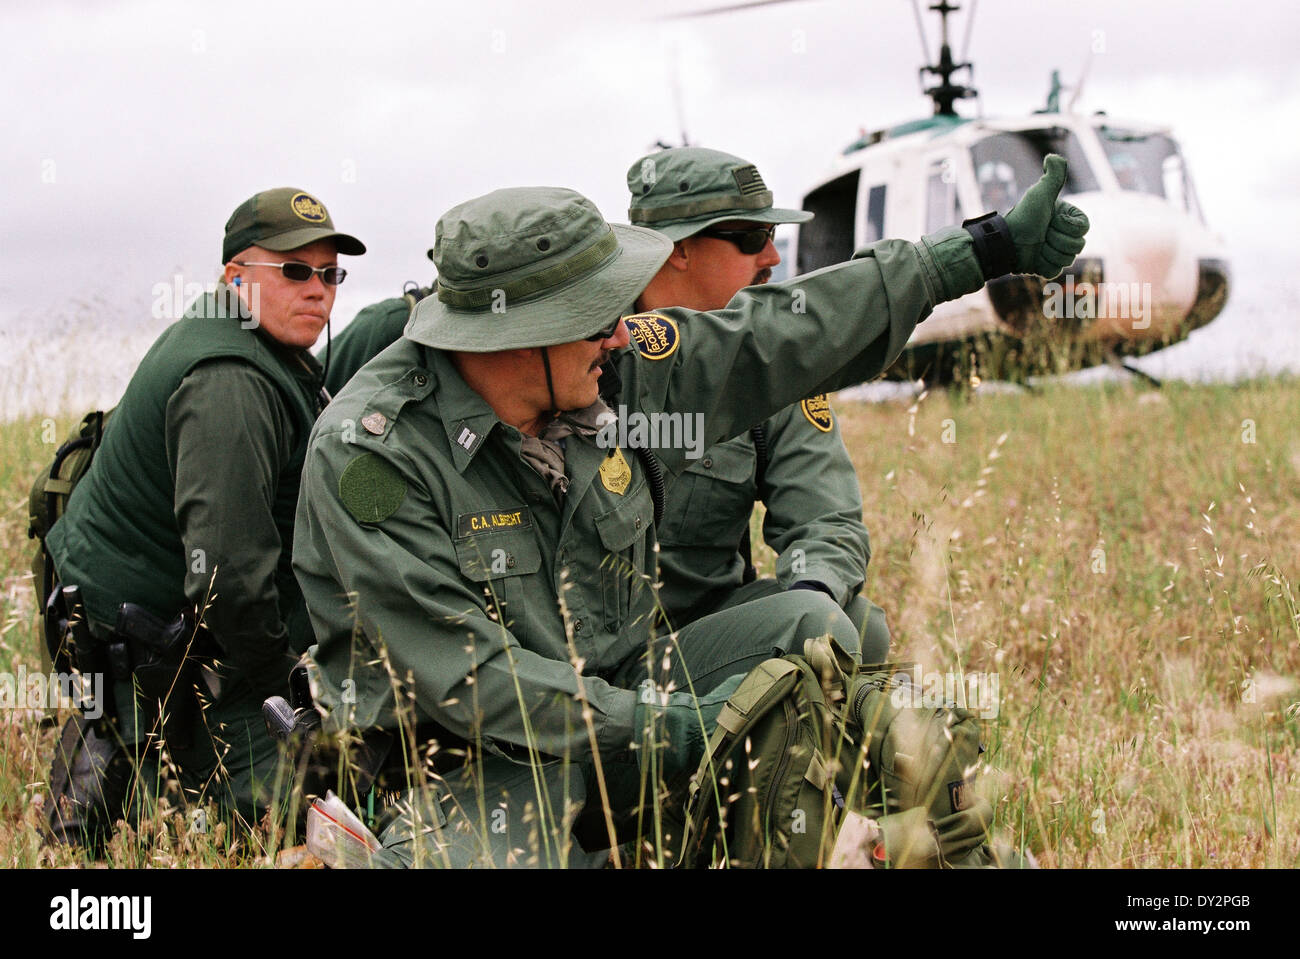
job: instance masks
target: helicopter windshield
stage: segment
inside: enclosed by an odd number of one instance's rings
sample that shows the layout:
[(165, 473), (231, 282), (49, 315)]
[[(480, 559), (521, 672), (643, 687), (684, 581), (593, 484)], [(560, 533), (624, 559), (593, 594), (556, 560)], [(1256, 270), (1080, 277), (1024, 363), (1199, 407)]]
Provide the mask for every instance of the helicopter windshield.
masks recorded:
[(1067, 196), (1099, 189), (1076, 134), (1061, 126), (1020, 131), (995, 133), (971, 145), (971, 155), (980, 190), (983, 209), (1006, 213), (1015, 202), (1042, 174), (1044, 157), (1049, 153), (1058, 153), (1068, 160), (1067, 180), (1061, 192)]
[(1102, 144), (1121, 189), (1149, 194), (1167, 199), (1174, 205), (1200, 216), (1189, 176), (1176, 142), (1167, 135), (1156, 133), (1147, 134), (1103, 125), (1098, 131)]

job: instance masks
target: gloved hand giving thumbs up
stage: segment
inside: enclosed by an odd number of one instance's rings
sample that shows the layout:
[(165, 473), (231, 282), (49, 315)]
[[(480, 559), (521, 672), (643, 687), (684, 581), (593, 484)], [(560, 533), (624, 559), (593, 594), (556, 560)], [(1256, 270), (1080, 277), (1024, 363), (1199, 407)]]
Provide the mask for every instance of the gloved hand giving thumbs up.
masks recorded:
[(1044, 176), (1029, 189), (1004, 217), (1015, 249), (1015, 266), (1008, 272), (1037, 274), (1047, 279), (1055, 278), (1063, 269), (1071, 264), (1084, 247), (1084, 237), (1089, 227), (1088, 218), (1081, 209), (1057, 197), (1066, 179), (1066, 160), (1059, 155), (1049, 154), (1044, 160)]

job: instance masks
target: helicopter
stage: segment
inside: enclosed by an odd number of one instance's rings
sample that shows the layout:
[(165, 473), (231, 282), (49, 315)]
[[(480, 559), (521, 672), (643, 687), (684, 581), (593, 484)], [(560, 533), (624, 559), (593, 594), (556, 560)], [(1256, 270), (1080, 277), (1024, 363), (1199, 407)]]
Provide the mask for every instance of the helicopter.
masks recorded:
[[(1153, 383), (1154, 379), (1126, 360), (1178, 342), (1220, 314), (1228, 297), (1230, 270), (1224, 242), (1205, 222), (1186, 161), (1171, 131), (1161, 125), (1073, 112), (1081, 83), (1063, 110), (1059, 72), (1053, 71), (1046, 106), (1028, 115), (998, 118), (961, 116), (956, 102), (976, 96), (971, 62), (954, 58), (949, 40), (949, 17), (961, 8), (946, 0), (928, 6), (941, 20), (937, 62), (919, 68), (923, 90), (933, 103), (933, 115), (860, 135), (834, 159), (830, 171), (803, 194), (802, 207), (816, 217), (800, 227), (792, 246), (795, 273), (803, 274), (850, 258), (857, 249), (886, 237), (919, 240), (921, 236), (991, 211), (1006, 213), (1021, 194), (1041, 176), (1044, 156), (1056, 152), (1068, 160), (1068, 177), (1061, 194), (1088, 212), (1091, 227), (1083, 254), (1054, 281), (1018, 274), (994, 280), (979, 291), (940, 305), (916, 331), (886, 377), (937, 383), (999, 379), (1021, 380), (1109, 362)], [(790, 0), (765, 0), (700, 11), (708, 14)], [(967, 83), (953, 79), (964, 71)]]

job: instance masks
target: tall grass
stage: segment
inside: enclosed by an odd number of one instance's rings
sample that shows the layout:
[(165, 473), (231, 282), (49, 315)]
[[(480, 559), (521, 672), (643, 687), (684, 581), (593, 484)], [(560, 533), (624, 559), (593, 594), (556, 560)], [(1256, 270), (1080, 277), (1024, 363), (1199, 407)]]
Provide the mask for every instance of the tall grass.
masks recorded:
[[(933, 393), (907, 403), (833, 406), (859, 473), (873, 552), (866, 593), (888, 612), (896, 659), (917, 659), (929, 669), (996, 673), (1000, 680), (997, 716), (986, 720), (989, 765), (983, 785), (997, 801), (997, 833), (1032, 850), (1045, 866), (1293, 866), (1300, 863), (1300, 802), (1294, 788), (1300, 732), (1300, 618), (1295, 595), (1300, 556), (1300, 382), (1285, 380), (1226, 387), (1047, 389), (1020, 395)], [(53, 453), (41, 417), (0, 426), (0, 670), (38, 669), (25, 504), (31, 478)], [(0, 716), (0, 865), (73, 864), (80, 855), (67, 850), (40, 852), (35, 827), (54, 734), (31, 712), (5, 710)], [(154, 823), (116, 838), (107, 861), (122, 865), (256, 865), (270, 862), (281, 839), (274, 826), (249, 839), (218, 829), (196, 837), (176, 811), (165, 807)], [(771, 551), (757, 554), (761, 572), (771, 570)], [(56, 424), (60, 440), (75, 421), (70, 415)]]

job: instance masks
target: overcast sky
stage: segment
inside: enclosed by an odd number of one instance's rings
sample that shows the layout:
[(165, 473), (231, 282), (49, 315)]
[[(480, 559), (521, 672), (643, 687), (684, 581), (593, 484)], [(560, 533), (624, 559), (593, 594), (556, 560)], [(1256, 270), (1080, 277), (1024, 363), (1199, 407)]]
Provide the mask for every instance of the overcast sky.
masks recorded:
[[(5, 7), (6, 49), (0, 68), (6, 134), (0, 164), (3, 197), (0, 326), (25, 327), (63, 317), (78, 303), (94, 305), (99, 323), (127, 324), (148, 311), (153, 286), (179, 270), (198, 282), (216, 275), (223, 224), (236, 205), (257, 190), (288, 184), (314, 192), (328, 205), (337, 225), (369, 244), (338, 297), (336, 320), (433, 272), (425, 257), (438, 215), (457, 202), (501, 186), (568, 185), (590, 195), (610, 219), (626, 220), (625, 170), (657, 139), (678, 136), (672, 92), (674, 60), (690, 139), (753, 159), (782, 203), (793, 205), (857, 132), (929, 114), (915, 74), (922, 54), (910, 0), (813, 0), (690, 20), (660, 20), (660, 14), (708, 8), (708, 0), (651, 3), (531, 2), (496, 0), (450, 3), (329, 2), (325, 3), (53, 2)], [(1075, 81), (1096, 46), (1079, 109), (1169, 124), (1183, 144), (1208, 219), (1228, 240), (1236, 269), (1266, 257), (1269, 270), (1288, 270), (1295, 246), (1280, 239), (1299, 220), (1300, 90), (1295, 57), (1300, 19), (1290, 3), (1231, 4), (1218, 0), (1093, 0), (1077, 3), (980, 0), (969, 49), (982, 99), (961, 109), (994, 117), (1041, 107), (1053, 67)], [(956, 19), (955, 52), (961, 55), (969, 1)], [(937, 19), (924, 13), (933, 56)]]

